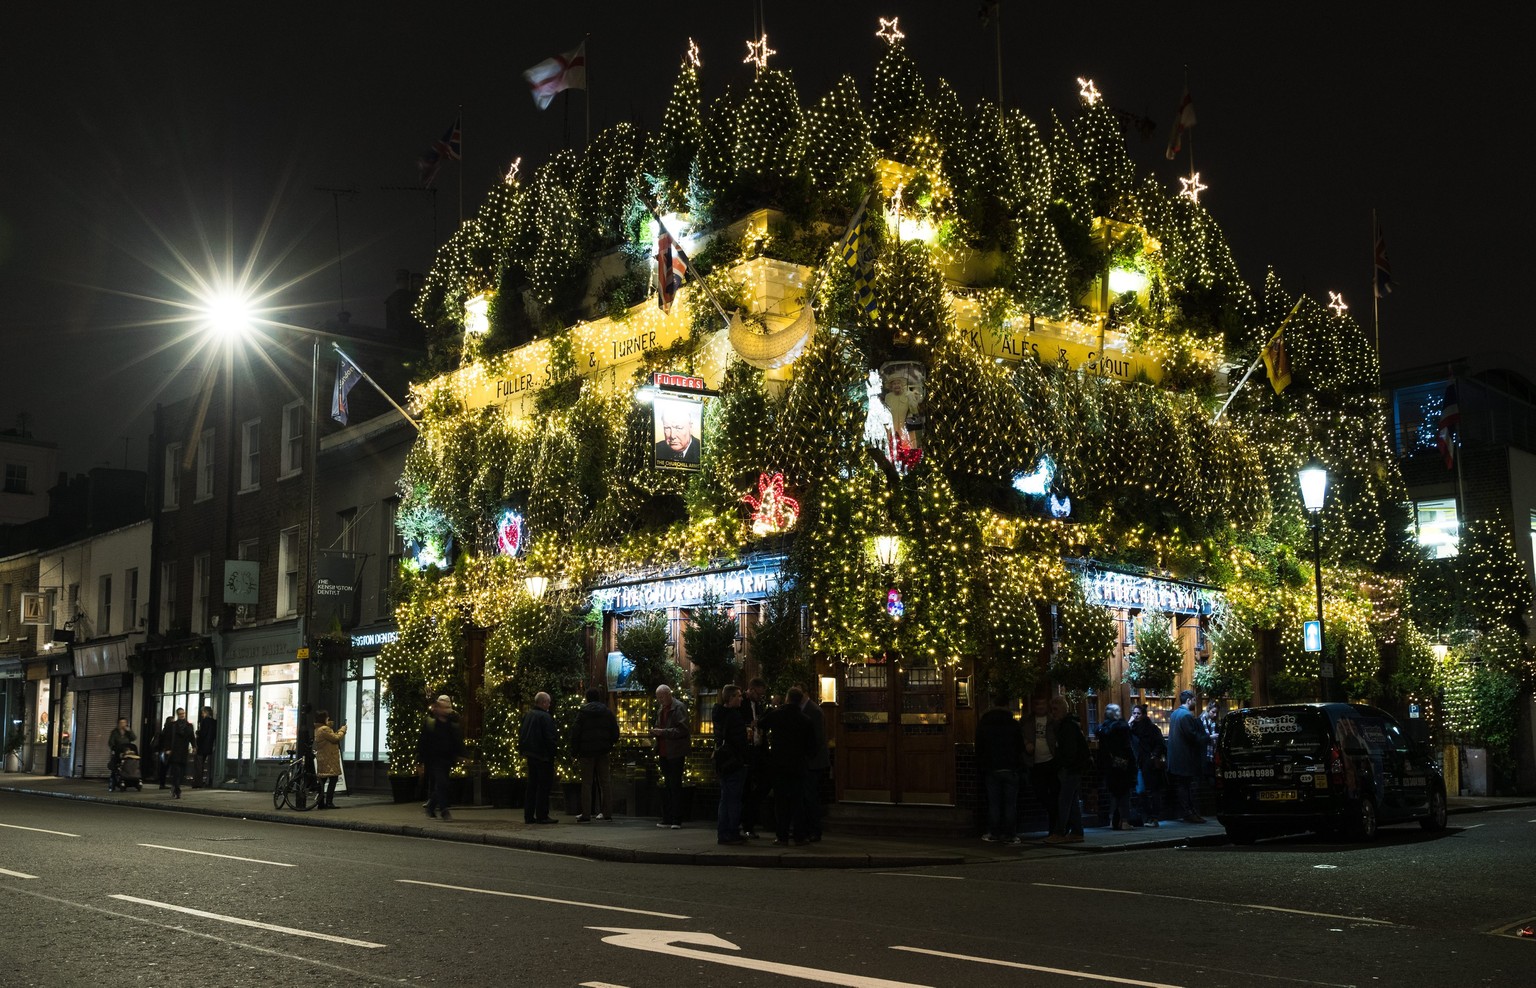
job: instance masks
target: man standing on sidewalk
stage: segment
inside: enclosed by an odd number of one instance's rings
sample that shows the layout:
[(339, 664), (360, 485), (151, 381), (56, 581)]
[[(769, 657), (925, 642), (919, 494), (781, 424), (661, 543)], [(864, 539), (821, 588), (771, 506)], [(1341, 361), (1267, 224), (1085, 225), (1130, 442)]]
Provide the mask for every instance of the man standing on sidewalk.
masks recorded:
[(446, 695), (439, 695), (431, 708), (431, 718), (421, 731), (417, 746), (417, 757), (424, 770), (429, 790), (429, 797), (425, 808), (428, 816), (451, 820), (448, 803), (449, 772), (463, 750), (463, 738), (459, 730), (451, 699)]
[(1060, 789), (1057, 768), (1053, 761), (1056, 741), (1052, 724), (1048, 715), (1048, 704), (1044, 698), (1037, 697), (1033, 702), (1032, 715), (1025, 723), (1026, 751), (1030, 765), (1030, 784), (1037, 799), (1046, 810), (1049, 834), (1058, 832), (1058, 806)]
[(1198, 715), (1194, 712), (1195, 696), (1193, 691), (1185, 690), (1180, 693), (1180, 705), (1170, 714), (1167, 762), (1167, 771), (1178, 801), (1182, 820), (1187, 823), (1206, 823), (1205, 819), (1198, 812), (1196, 806), (1196, 780), (1203, 770), (1206, 734)]
[(524, 804), (525, 824), (552, 824), (557, 822), (548, 815), (555, 774), (554, 760), (558, 749), (558, 731), (549, 710), (551, 705), (551, 695), (541, 691), (535, 695), (533, 706), (524, 717), (520, 733), (520, 751), (526, 758), (529, 776)]
[(195, 789), (212, 785), (212, 766), (218, 723), (213, 714), (213, 707), (204, 706), (196, 733), (197, 756), (195, 766), (195, 774), (191, 784)]
[(657, 711), (651, 735), (656, 741), (658, 759), (664, 780), (662, 820), (656, 825), (663, 828), (682, 829), (682, 783), (685, 759), (688, 751), (689, 725), (687, 713), (680, 702), (676, 701), (669, 686), (662, 684), (656, 689)]
[(578, 759), (581, 773), (581, 803), (577, 822), (588, 822), (594, 810), (594, 787), (597, 791), (596, 820), (612, 820), (610, 753), (617, 743), (620, 733), (615, 715), (602, 701), (602, 691), (596, 687), (586, 690), (586, 701), (577, 714), (571, 737), (571, 749)]

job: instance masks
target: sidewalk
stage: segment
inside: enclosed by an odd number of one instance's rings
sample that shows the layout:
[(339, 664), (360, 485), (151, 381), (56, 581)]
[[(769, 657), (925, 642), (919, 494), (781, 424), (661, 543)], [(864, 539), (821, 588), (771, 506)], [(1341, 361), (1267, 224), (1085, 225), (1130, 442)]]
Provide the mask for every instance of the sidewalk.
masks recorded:
[[(623, 862), (761, 867), (900, 868), (1015, 860), (1023, 853), (1102, 853), (1187, 845), (1225, 844), (1225, 833), (1215, 820), (1198, 825), (1164, 821), (1160, 827), (1121, 831), (1090, 827), (1082, 844), (1046, 845), (1035, 839), (1013, 846), (958, 839), (922, 840), (828, 834), (823, 841), (801, 847), (775, 848), (770, 836), (743, 846), (717, 846), (713, 820), (693, 821), (680, 830), (658, 829), (654, 818), (622, 818), (609, 822), (580, 823), (563, 816), (557, 826), (524, 824), (521, 810), (474, 806), (454, 807), (451, 822), (427, 818), (418, 803), (394, 804), (388, 797), (369, 793), (338, 797), (337, 811), (274, 811), (270, 792), (184, 788), (182, 800), (170, 800), (168, 791), (149, 785), (141, 792), (107, 793), (104, 781), (10, 774), (0, 776), (0, 791), (142, 807), (151, 809), (473, 843)], [(1451, 797), (1451, 814), (1536, 805), (1536, 799)]]

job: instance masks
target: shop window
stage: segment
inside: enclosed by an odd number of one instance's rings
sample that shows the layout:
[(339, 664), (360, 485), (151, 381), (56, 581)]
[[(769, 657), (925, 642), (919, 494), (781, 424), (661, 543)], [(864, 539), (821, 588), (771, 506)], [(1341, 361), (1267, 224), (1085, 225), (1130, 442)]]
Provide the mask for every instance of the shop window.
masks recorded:
[(241, 492), (252, 491), (258, 489), (260, 480), (260, 419), (254, 419), (242, 423), (241, 486)]
[(211, 617), (209, 595), (211, 560), (210, 554), (204, 553), (193, 558), (193, 597), (194, 601), (193, 626), (194, 631), (202, 632), (209, 629)]
[(286, 478), (297, 474), (302, 470), (303, 460), (304, 427), (302, 402), (294, 402), (285, 406), (282, 414), (281, 477)]
[(7, 463), (5, 467), (4, 482), (4, 493), (28, 494), (28, 469), (26, 464)]
[(197, 447), (195, 471), (196, 475), (196, 499), (200, 501), (213, 497), (214, 487), (214, 430), (203, 430)]
[(1415, 534), (1418, 544), (1427, 550), (1431, 558), (1440, 559), (1457, 556), (1459, 543), (1459, 523), (1455, 498), (1440, 499), (1419, 501), (1415, 503)]
[(163, 475), (163, 498), (162, 505), (164, 509), (178, 508), (180, 500), (182, 445), (178, 443), (167, 444), (164, 450)]
[(279, 558), (278, 562), (280, 577), (278, 588), (277, 617), (286, 617), (296, 614), (299, 594), (299, 572), (298, 527), (282, 530), (279, 540)]
[(111, 574), (99, 576), (98, 587), (96, 625), (94, 631), (97, 636), (106, 636), (111, 634), (111, 622), (112, 580)]

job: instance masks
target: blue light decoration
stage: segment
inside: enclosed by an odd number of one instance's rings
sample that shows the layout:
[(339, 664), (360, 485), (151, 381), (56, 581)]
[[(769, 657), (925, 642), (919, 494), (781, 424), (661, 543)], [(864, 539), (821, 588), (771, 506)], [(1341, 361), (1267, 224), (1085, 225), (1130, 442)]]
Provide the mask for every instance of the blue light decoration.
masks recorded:
[(904, 616), (905, 606), (899, 589), (893, 588), (887, 592), (885, 608), (888, 615), (894, 620), (899, 620)]
[(1013, 477), (1012, 485), (1018, 492), (1027, 496), (1043, 496), (1047, 494), (1054, 480), (1056, 469), (1053, 459), (1048, 455), (1042, 455), (1033, 473), (1018, 473)]
[(521, 555), (526, 547), (527, 537), (523, 517), (518, 513), (509, 509), (502, 512), (496, 523), (496, 549), (503, 556), (514, 557)]

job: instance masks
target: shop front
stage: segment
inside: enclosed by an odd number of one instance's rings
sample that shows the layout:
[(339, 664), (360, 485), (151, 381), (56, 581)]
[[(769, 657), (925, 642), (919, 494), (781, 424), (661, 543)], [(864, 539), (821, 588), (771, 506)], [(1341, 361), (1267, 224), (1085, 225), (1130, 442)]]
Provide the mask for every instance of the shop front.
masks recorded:
[(299, 722), (302, 661), (298, 657), (303, 640), (294, 621), (282, 625), (232, 632), (215, 638), (215, 674), (211, 685), (216, 715), (221, 719), (221, 750), (215, 751), (215, 773), (223, 786), (258, 790), (271, 783), (286, 752), (296, 745)]
[[(128, 718), (130, 724), (134, 723), (136, 710), (134, 680), (129, 663), (134, 648), (127, 635), (111, 639), (72, 646), (73, 684), (75, 696), (75, 725), (72, 763), (68, 774), (76, 777), (107, 778), (110, 754), (108, 739), (119, 718)], [(141, 742), (141, 751), (147, 746)]]

